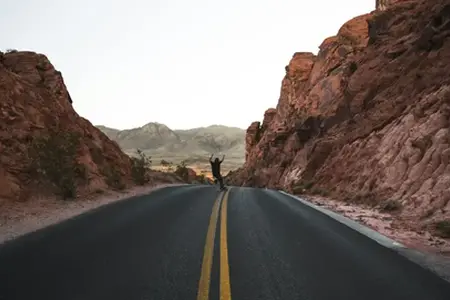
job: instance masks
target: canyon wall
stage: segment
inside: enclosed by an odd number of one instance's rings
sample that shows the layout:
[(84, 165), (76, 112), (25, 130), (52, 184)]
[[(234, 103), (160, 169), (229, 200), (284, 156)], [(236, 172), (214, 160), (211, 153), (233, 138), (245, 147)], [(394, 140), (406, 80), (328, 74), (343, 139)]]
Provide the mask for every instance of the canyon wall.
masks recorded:
[(56, 70), (45, 55), (23, 51), (9, 51), (5, 53), (0, 53), (0, 202), (5, 201), (24, 201), (34, 196), (62, 193), (64, 197), (75, 197), (80, 194), (111, 188), (123, 188), (131, 183), (132, 161), (117, 145), (87, 120), (79, 116), (72, 107), (72, 100), (60, 72)]
[(246, 162), (242, 168), (228, 174), (227, 179), (230, 184), (284, 189), (290, 191), (313, 188), (328, 195), (351, 202), (364, 202), (377, 204), (393, 200), (402, 204), (402, 214), (427, 219), (438, 219), (450, 216), (450, 67), (450, 0), (426, 1), (412, 0), (377, 3), (378, 10), (351, 19), (340, 28), (337, 34), (324, 40), (317, 55), (304, 52), (295, 53), (286, 68), (286, 74), (282, 81), (280, 95), (277, 106), (266, 111), (262, 122), (253, 122), (247, 130), (246, 145)]

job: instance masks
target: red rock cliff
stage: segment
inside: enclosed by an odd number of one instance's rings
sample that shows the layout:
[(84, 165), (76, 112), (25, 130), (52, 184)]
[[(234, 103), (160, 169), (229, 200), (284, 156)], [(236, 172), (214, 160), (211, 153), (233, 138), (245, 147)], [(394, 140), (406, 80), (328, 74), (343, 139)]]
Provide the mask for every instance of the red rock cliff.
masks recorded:
[(286, 69), (276, 110), (271, 109), (267, 112), (262, 126), (257, 122), (252, 123), (247, 132), (246, 162), (243, 168), (231, 173), (228, 177), (229, 182), (240, 185), (281, 188), (291, 191), (297, 185), (309, 183), (328, 192), (335, 197), (356, 201), (369, 201), (377, 203), (390, 199), (399, 200), (403, 205), (405, 214), (441, 217), (450, 215), (450, 67), (450, 0), (433, 1), (402, 1), (390, 3), (387, 9), (356, 17), (343, 25), (335, 36), (325, 39), (317, 56), (310, 53), (295, 53)]
[[(69, 176), (77, 177), (58, 182), (62, 185), (73, 184), (79, 186), (78, 192), (107, 188), (108, 184), (114, 186), (126, 185), (130, 179), (131, 165), (130, 158), (121, 151), (118, 145), (110, 140), (87, 120), (81, 117), (73, 110), (71, 98), (67, 90), (60, 72), (58, 72), (44, 55), (28, 52), (14, 52), (0, 54), (0, 199), (17, 199), (24, 200), (39, 193), (50, 194), (56, 192), (51, 183), (42, 180), (52, 167), (56, 168), (61, 161), (72, 158), (57, 157), (71, 152), (62, 149), (72, 147), (68, 144), (70, 137), (78, 136), (79, 140), (74, 147), (77, 170), (68, 169), (68, 173), (77, 172)], [(42, 145), (38, 147), (45, 157), (36, 167), (36, 157), (32, 156), (30, 149), (36, 146), (36, 141), (40, 138), (55, 136), (51, 145)], [(62, 172), (57, 177), (66, 175)], [(72, 179), (76, 181), (71, 183)]]

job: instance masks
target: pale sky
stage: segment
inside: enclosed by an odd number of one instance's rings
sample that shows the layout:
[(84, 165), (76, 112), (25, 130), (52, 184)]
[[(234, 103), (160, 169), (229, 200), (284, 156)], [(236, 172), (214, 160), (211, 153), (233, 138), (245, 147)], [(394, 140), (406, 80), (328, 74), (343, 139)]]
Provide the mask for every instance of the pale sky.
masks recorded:
[(125, 1), (109, 0), (4, 0), (0, 10), (0, 25), (2, 29), (1, 49), (30, 50), (46, 54), (57, 69), (61, 71), (78, 113), (93, 123), (121, 129), (141, 126), (149, 122), (161, 122), (173, 129), (181, 129), (219, 124), (247, 128), (252, 121), (261, 121), (266, 108), (276, 106), (285, 69), (294, 52), (308, 51), (317, 53), (318, 47), (325, 38), (336, 34), (341, 25), (353, 17), (372, 11), (376, 0), (325, 0), (321, 1), (281, 0), (129, 0)]

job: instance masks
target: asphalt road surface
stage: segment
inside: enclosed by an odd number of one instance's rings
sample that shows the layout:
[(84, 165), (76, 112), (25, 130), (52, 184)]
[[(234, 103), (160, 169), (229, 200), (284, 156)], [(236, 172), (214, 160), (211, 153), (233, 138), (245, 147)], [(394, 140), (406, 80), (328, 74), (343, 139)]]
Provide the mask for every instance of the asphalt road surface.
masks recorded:
[(99, 299), (212, 300), (270, 300), (280, 299), (319, 300), (325, 299), (362, 300), (450, 300), (450, 284), (391, 250), (382, 246), (357, 232), (288, 196), (270, 190), (231, 187), (226, 193), (219, 193), (214, 186), (182, 186), (160, 189), (147, 196), (137, 197), (105, 206), (62, 223), (19, 238), (0, 246), (0, 300), (27, 299), (62, 300), (66, 299), (81, 300)]

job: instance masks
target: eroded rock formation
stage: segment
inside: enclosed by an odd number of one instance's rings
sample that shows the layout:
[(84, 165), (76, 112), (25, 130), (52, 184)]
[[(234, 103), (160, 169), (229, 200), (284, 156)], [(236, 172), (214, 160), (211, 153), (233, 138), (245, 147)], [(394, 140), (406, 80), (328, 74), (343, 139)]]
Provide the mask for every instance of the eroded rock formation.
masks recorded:
[[(109, 188), (122, 188), (130, 184), (132, 167), (130, 158), (122, 152), (119, 146), (88, 121), (77, 114), (71, 105), (72, 101), (60, 72), (55, 69), (45, 55), (29, 52), (12, 51), (0, 54), (0, 200), (25, 200), (33, 196), (54, 194), (59, 189), (70, 189), (72, 184), (77, 187), (76, 192), (81, 194)], [(66, 166), (67, 170), (57, 169)], [(51, 182), (42, 178), (49, 177)]]
[(290, 190), (298, 185), (310, 183), (333, 196), (352, 201), (365, 201), (377, 204), (392, 199), (401, 202), (404, 215), (427, 218), (442, 218), (450, 216), (450, 68), (450, 0), (418, 1), (390, 1), (376, 4), (379, 9), (346, 22), (339, 30), (337, 35), (325, 39), (317, 56), (310, 53), (295, 53), (286, 69), (276, 110), (270, 110), (270, 115), (261, 127), (258, 122), (252, 123), (247, 132), (246, 162), (243, 168), (231, 173), (227, 178), (230, 183), (247, 186), (260, 186)]

